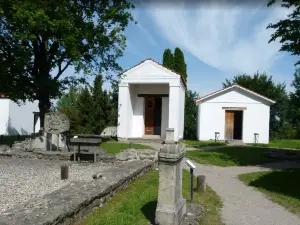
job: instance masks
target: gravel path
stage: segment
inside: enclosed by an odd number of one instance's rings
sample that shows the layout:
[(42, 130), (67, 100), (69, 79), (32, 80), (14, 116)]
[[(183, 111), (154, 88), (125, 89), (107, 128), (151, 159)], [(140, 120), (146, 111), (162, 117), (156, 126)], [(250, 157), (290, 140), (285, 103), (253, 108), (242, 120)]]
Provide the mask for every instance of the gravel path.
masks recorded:
[[(93, 164), (81, 163), (79, 164), (70, 162), (54, 161), (30, 159), (16, 159), (0, 158), (0, 214), (6, 210), (31, 198), (43, 195), (58, 189), (71, 181), (78, 180), (90, 181), (94, 173), (104, 170), (112, 166), (112, 164), (107, 164), (99, 163)], [(65, 181), (60, 180), (60, 168), (63, 163), (69, 164), (69, 179)]]
[[(300, 167), (300, 165), (295, 163), (273, 163), (263, 167), (256, 166), (242, 167), (222, 167), (202, 165), (195, 163), (197, 167), (195, 170), (195, 175), (205, 175), (207, 180), (208, 185), (212, 187), (218, 194), (222, 198), (223, 206), (221, 213), (223, 221), (226, 225), (281, 225), (285, 224), (292, 225), (300, 225), (300, 217), (291, 213), (281, 206), (269, 200), (260, 192), (251, 187), (245, 185), (236, 177), (240, 174), (261, 171), (265, 171), (277, 168), (283, 168)], [(186, 163), (184, 163), (186, 168)]]

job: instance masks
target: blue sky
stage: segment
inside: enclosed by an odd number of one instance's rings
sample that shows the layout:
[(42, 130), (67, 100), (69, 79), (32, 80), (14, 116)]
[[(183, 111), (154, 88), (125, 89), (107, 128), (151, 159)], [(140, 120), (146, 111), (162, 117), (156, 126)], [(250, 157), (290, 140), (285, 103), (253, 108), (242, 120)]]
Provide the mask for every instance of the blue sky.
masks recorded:
[(188, 74), (188, 88), (198, 92), (202, 95), (207, 94), (221, 88), (225, 78), (231, 78), (235, 75), (245, 73), (252, 74), (257, 71), (272, 75), (276, 82), (287, 82), (287, 90), (291, 90), (290, 86), (295, 68), (296, 58), (287, 53), (278, 51), (281, 45), (277, 42), (268, 44), (269, 39), (274, 30), (266, 28), (269, 23), (278, 21), (287, 15), (288, 11), (280, 7), (267, 7), (263, 1), (259, 4), (248, 5), (220, 4), (215, 1), (201, 5), (180, 3), (179, 1), (173, 4), (166, 4), (152, 3), (147, 5), (139, 3), (133, 11), (133, 15), (139, 24), (130, 24), (125, 33), (127, 37), (127, 47), (123, 57), (119, 61), (120, 65), (125, 69), (133, 66), (143, 60), (150, 57), (162, 63), (162, 55), (165, 49), (170, 48), (173, 52), (176, 46), (181, 48), (184, 53)]
[[(288, 15), (288, 10), (278, 6), (267, 7), (266, 1), (255, 1), (251, 4), (234, 4), (232, 0), (216, 0), (199, 4), (192, 3), (188, 4), (178, 0), (160, 3), (153, 0), (147, 4), (135, 1), (136, 8), (131, 12), (138, 24), (130, 23), (125, 32), (127, 39), (127, 47), (122, 58), (118, 60), (123, 69), (129, 68), (150, 57), (161, 63), (164, 49), (169, 48), (173, 51), (177, 46), (184, 52), (188, 75), (188, 88), (202, 95), (208, 94), (221, 88), (225, 78), (231, 79), (236, 75), (245, 73), (253, 75), (257, 71), (272, 75), (276, 82), (285, 82), (288, 91), (292, 91), (291, 84), (295, 69), (294, 65), (297, 59), (288, 53), (278, 51), (281, 45), (279, 42), (268, 43), (270, 37), (274, 30), (266, 28), (269, 23), (276, 22)], [(72, 68), (65, 73), (73, 73)], [(110, 88), (107, 82), (104, 87)]]

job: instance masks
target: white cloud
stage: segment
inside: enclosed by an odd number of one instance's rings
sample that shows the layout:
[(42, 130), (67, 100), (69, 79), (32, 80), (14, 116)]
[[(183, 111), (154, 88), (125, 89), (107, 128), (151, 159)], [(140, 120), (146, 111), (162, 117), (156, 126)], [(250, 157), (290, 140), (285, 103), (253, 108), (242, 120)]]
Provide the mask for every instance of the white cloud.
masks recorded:
[(239, 73), (252, 73), (258, 70), (269, 70), (276, 61), (281, 56), (278, 52), (281, 44), (277, 42), (268, 43), (270, 36), (274, 31), (273, 29), (266, 29), (267, 25), (272, 22), (276, 22), (283, 18), (288, 14), (287, 10), (280, 7), (268, 7), (263, 3), (255, 7), (248, 5), (241, 5), (237, 6), (231, 5), (226, 6), (224, 3), (218, 4), (215, 0), (210, 7), (207, 2), (204, 6), (196, 5), (192, 8), (187, 9), (183, 3), (179, 3), (175, 6), (161, 7), (158, 4), (152, 5), (150, 14), (154, 21), (160, 32), (168, 41), (190, 53), (207, 64), (216, 68), (222, 71), (229, 71)]

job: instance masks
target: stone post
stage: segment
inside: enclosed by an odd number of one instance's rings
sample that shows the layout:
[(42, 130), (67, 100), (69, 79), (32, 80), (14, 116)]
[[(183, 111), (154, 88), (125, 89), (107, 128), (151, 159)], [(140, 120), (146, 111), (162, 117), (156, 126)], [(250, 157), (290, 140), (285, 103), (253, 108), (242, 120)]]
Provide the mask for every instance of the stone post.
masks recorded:
[(166, 138), (165, 143), (162, 149), (160, 150), (158, 158), (159, 178), (158, 202), (157, 205), (155, 219), (157, 224), (162, 225), (176, 225), (180, 224), (186, 213), (186, 201), (182, 195), (182, 160), (184, 156), (184, 147), (182, 143), (174, 143), (174, 129), (170, 128), (166, 128)]

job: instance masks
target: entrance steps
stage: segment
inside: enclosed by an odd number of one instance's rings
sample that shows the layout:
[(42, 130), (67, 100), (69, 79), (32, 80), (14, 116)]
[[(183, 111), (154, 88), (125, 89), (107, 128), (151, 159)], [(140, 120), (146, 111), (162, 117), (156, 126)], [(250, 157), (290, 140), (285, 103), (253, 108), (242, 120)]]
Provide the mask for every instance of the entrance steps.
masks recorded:
[(127, 142), (138, 143), (162, 143), (163, 141), (160, 136), (161, 135), (144, 135), (143, 137), (139, 138), (129, 138), (125, 141)]
[(245, 146), (245, 144), (242, 140), (238, 140), (234, 139), (232, 140), (226, 140), (226, 142), (227, 142), (229, 146)]

